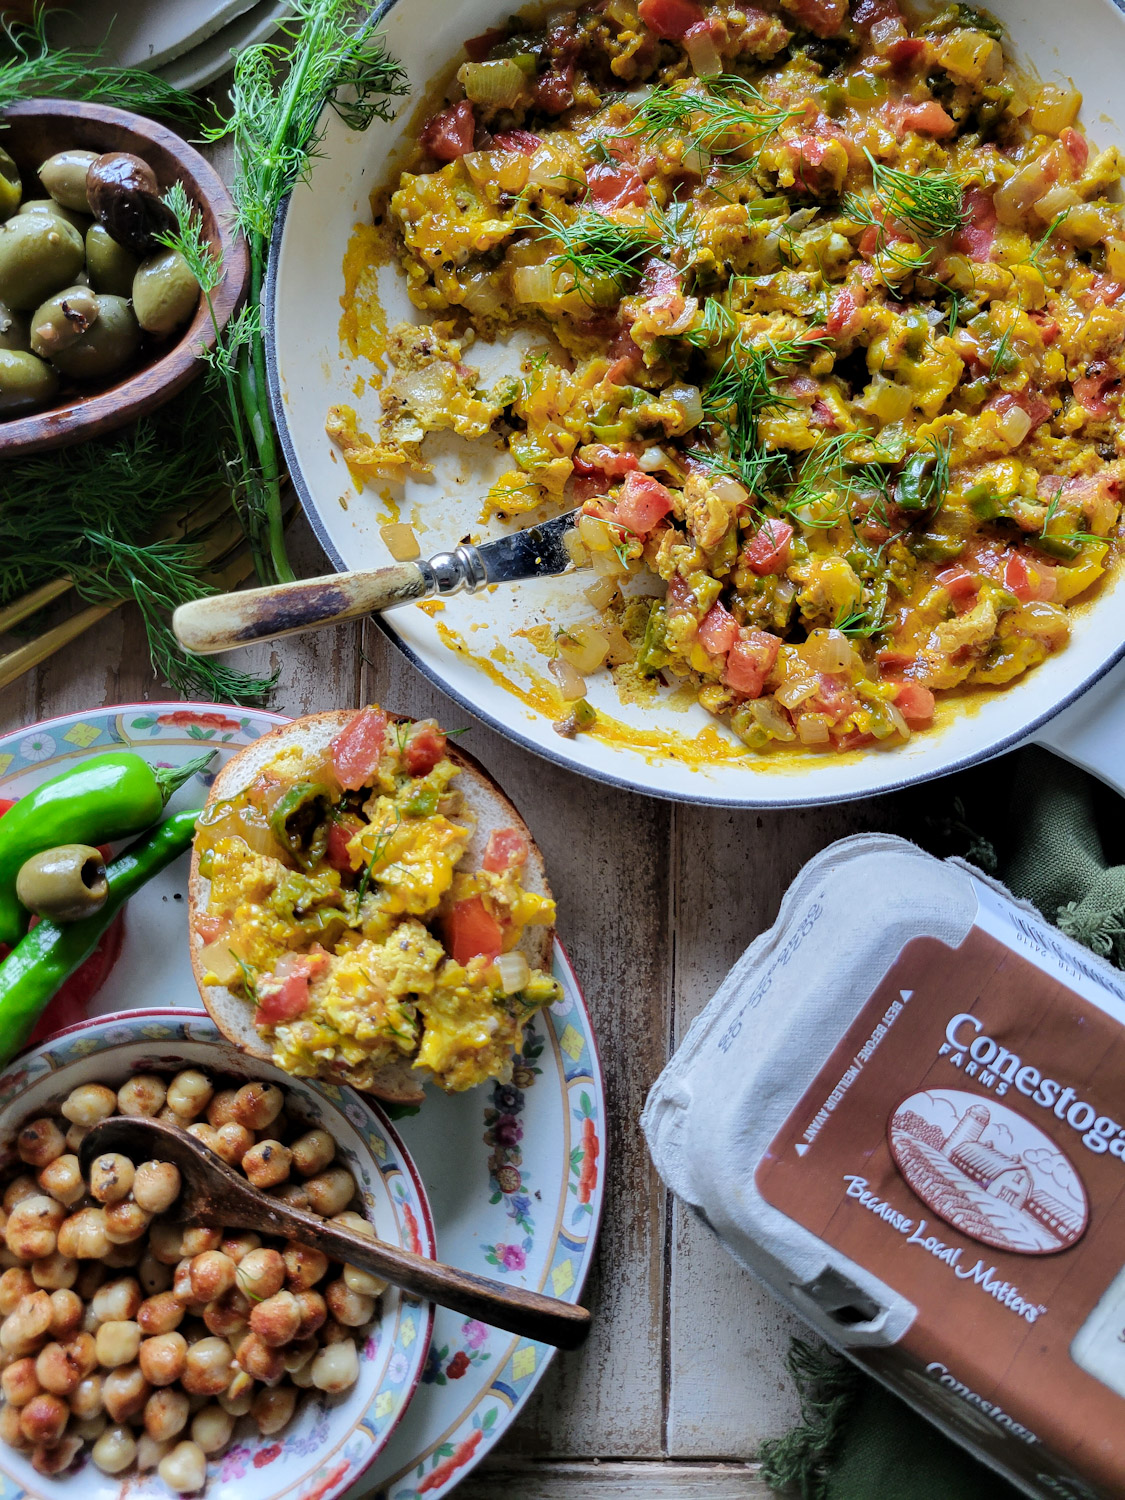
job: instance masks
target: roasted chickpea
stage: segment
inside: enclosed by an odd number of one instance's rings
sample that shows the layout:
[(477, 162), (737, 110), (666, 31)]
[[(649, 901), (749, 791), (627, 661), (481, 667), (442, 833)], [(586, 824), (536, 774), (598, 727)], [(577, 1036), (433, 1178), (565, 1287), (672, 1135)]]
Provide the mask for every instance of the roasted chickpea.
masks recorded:
[(321, 1252), (309, 1247), (290, 1242), (282, 1253), (286, 1271), (286, 1278), (289, 1289), (295, 1291), (305, 1290), (317, 1284), (326, 1275), (329, 1264), (328, 1258)]
[(295, 1336), (299, 1339), (308, 1338), (323, 1326), (327, 1318), (327, 1306), (324, 1296), (314, 1289), (306, 1289), (294, 1293), (300, 1312), (300, 1323)]
[(117, 1091), (117, 1110), (123, 1115), (155, 1117), (165, 1103), (166, 1091), (163, 1081), (154, 1075), (139, 1074), (131, 1078)]
[(301, 1370), (311, 1362), (320, 1347), (317, 1340), (313, 1337), (289, 1344), (283, 1351), (286, 1373), (292, 1374)]
[(280, 1291), (285, 1283), (285, 1264), (279, 1252), (270, 1248), (259, 1248), (248, 1253), (236, 1267), (236, 1281), (239, 1290), (253, 1302), (260, 1302)]
[(18, 1203), (26, 1199), (38, 1195), (41, 1190), (35, 1178), (26, 1174), (20, 1174), (9, 1182), (3, 1193), (2, 1206), (5, 1213), (9, 1216)]
[(96, 1084), (86, 1084), (75, 1088), (61, 1106), (61, 1113), (71, 1123), (87, 1130), (117, 1112), (117, 1095), (109, 1088)]
[(206, 1479), (206, 1455), (195, 1441), (184, 1441), (179, 1443), (160, 1461), (157, 1471), (160, 1477), (169, 1488), (180, 1493), (188, 1493), (202, 1488)]
[(359, 1372), (358, 1354), (354, 1341), (347, 1339), (325, 1346), (316, 1355), (310, 1367), (312, 1383), (316, 1388), (330, 1394), (338, 1393), (348, 1389), (356, 1382)]
[(21, 1409), (20, 1418), (21, 1431), (29, 1443), (50, 1447), (62, 1440), (70, 1414), (69, 1408), (58, 1396), (43, 1392), (35, 1396)]
[(54, 1199), (38, 1192), (34, 1195), (23, 1199), (10, 1211), (5, 1227), (5, 1238), (9, 1250), (22, 1260), (36, 1261), (56, 1252), (58, 1232), (66, 1217), (66, 1208)]
[(276, 1085), (253, 1080), (238, 1089), (232, 1102), (230, 1117), (254, 1132), (263, 1131), (270, 1127), (281, 1112), (284, 1101), (282, 1091)]
[(17, 1152), (23, 1162), (38, 1169), (44, 1168), (65, 1153), (65, 1136), (52, 1119), (45, 1117), (26, 1123), (18, 1133), (16, 1143)]
[(128, 1421), (144, 1409), (151, 1393), (151, 1388), (145, 1380), (137, 1364), (129, 1364), (111, 1370), (103, 1377), (103, 1401), (111, 1419), (117, 1422)]
[(65, 1142), (68, 1153), (77, 1153), (82, 1142), (89, 1133), (88, 1128), (72, 1124), (66, 1132)]
[(183, 1335), (177, 1332), (169, 1332), (143, 1340), (139, 1349), (139, 1362), (142, 1373), (149, 1384), (155, 1387), (165, 1387), (179, 1379), (186, 1365), (187, 1342)]
[(282, 1290), (252, 1307), (249, 1317), (250, 1328), (270, 1346), (279, 1347), (291, 1341), (296, 1335), (301, 1323), (301, 1307), (293, 1293)]
[(98, 1323), (134, 1320), (142, 1301), (141, 1290), (138, 1282), (133, 1277), (122, 1277), (107, 1283), (98, 1289), (91, 1300), (91, 1308)]
[(74, 1416), (80, 1421), (91, 1420), (104, 1413), (104, 1379), (100, 1372), (95, 1372), (82, 1379), (69, 1398), (69, 1407)]
[(325, 1298), (331, 1315), (340, 1323), (348, 1327), (359, 1327), (372, 1321), (375, 1310), (375, 1297), (352, 1291), (343, 1278), (330, 1282), (325, 1289)]
[(237, 1356), (238, 1364), (247, 1375), (268, 1385), (276, 1384), (284, 1374), (284, 1357), (281, 1350), (269, 1345), (257, 1334), (251, 1330), (240, 1343)]
[(142, 1289), (148, 1297), (171, 1289), (173, 1277), (172, 1269), (159, 1261), (149, 1251), (145, 1251), (138, 1265), (137, 1273)]
[(69, 1208), (84, 1195), (85, 1187), (77, 1156), (71, 1153), (59, 1155), (38, 1173), (38, 1184), (42, 1191)]
[(321, 1173), (331, 1164), (335, 1157), (335, 1143), (332, 1137), (326, 1130), (314, 1129), (309, 1131), (293, 1143), (291, 1147), (293, 1166), (301, 1176), (307, 1178)]
[(210, 1302), (203, 1310), (203, 1320), (208, 1330), (214, 1335), (227, 1338), (247, 1328), (250, 1312), (250, 1302), (235, 1288), (220, 1298)]
[(113, 1475), (121, 1473), (130, 1467), (136, 1456), (136, 1442), (132, 1433), (124, 1426), (113, 1426), (106, 1429), (92, 1447), (91, 1457), (96, 1466), (104, 1472)]
[(20, 1408), (4, 1402), (0, 1407), (0, 1442), (11, 1448), (18, 1450), (28, 1450), (33, 1446), (23, 1435), (20, 1425)]
[(132, 1188), (135, 1170), (132, 1162), (122, 1154), (110, 1152), (96, 1158), (90, 1168), (89, 1184), (91, 1195), (104, 1204), (114, 1203), (127, 1197)]
[(21, 1299), (15, 1310), (0, 1325), (0, 1346), (9, 1354), (21, 1357), (37, 1351), (50, 1329), (52, 1307), (48, 1294), (41, 1289)]
[(65, 1341), (71, 1338), (80, 1329), (85, 1309), (82, 1300), (73, 1289), (59, 1288), (50, 1293), (52, 1312), (49, 1332), (56, 1340)]
[(191, 1426), (191, 1438), (207, 1455), (215, 1455), (224, 1451), (230, 1442), (234, 1427), (234, 1417), (219, 1404), (211, 1404), (204, 1407), (194, 1416)]
[(14, 1311), (23, 1297), (32, 1295), (37, 1288), (30, 1271), (22, 1267), (12, 1267), (0, 1274), (0, 1315), (6, 1317)]
[(253, 1186), (260, 1189), (276, 1187), (288, 1178), (291, 1156), (289, 1150), (277, 1140), (267, 1138), (251, 1148), (243, 1157), (241, 1163), (242, 1169)]
[(184, 1307), (177, 1299), (172, 1291), (164, 1291), (151, 1296), (142, 1302), (136, 1314), (136, 1321), (145, 1335), (154, 1336), (170, 1333), (179, 1327), (184, 1317)]
[(308, 1179), (305, 1185), (311, 1210), (329, 1219), (344, 1211), (355, 1195), (356, 1187), (354, 1178), (347, 1168), (336, 1166)]
[(32, 1453), (32, 1465), (36, 1472), (48, 1477), (65, 1473), (83, 1449), (83, 1437), (75, 1433), (67, 1433), (58, 1444), (50, 1446), (37, 1446)]
[(167, 1086), (166, 1105), (182, 1120), (191, 1121), (206, 1109), (214, 1094), (213, 1085), (201, 1071), (190, 1069), (178, 1073)]
[(84, 1378), (92, 1374), (97, 1364), (95, 1341), (89, 1334), (81, 1333), (66, 1344), (55, 1342), (46, 1344), (36, 1359), (36, 1376), (44, 1389), (59, 1396), (70, 1396)]
[(207, 1121), (212, 1127), (217, 1129), (229, 1122), (238, 1122), (234, 1109), (234, 1103), (238, 1091), (234, 1089), (225, 1089), (214, 1094), (206, 1110)]
[[(103, 1262), (106, 1267), (115, 1270), (132, 1270), (137, 1267), (144, 1253), (144, 1243), (141, 1237), (130, 1242), (122, 1243), (111, 1243)], [(135, 1209), (135, 1205), (127, 1205), (117, 1204), (110, 1207), (106, 1212), (108, 1234), (112, 1213), (127, 1207), (131, 1210)]]
[[(119, 1250), (137, 1243), (148, 1229), (152, 1216), (132, 1200), (114, 1202), (105, 1211), (106, 1233), (111, 1245)], [(142, 1257), (144, 1247), (139, 1247), (136, 1261)], [(132, 1257), (125, 1257), (133, 1263)]]
[[(378, 1297), (386, 1290), (387, 1284), (386, 1280), (375, 1275), (346, 1264), (342, 1273), (344, 1281), (352, 1291), (370, 1297)], [(333, 1222), (369, 1239), (375, 1239), (374, 1227), (359, 1214), (349, 1211), (334, 1217)]]
[(237, 1265), (250, 1251), (261, 1248), (261, 1237), (253, 1232), (226, 1232), (220, 1247), (223, 1253)]
[(215, 1128), (205, 1122), (197, 1121), (187, 1126), (187, 1132), (197, 1139), (210, 1150), (218, 1154), (220, 1139)]
[(211, 1146), (228, 1165), (239, 1166), (246, 1154), (254, 1145), (254, 1134), (236, 1122), (230, 1121), (214, 1131), (214, 1138), (210, 1142)]
[(78, 1261), (61, 1255), (57, 1251), (53, 1254), (32, 1262), (31, 1273), (36, 1286), (49, 1291), (71, 1288), (76, 1280), (78, 1272)]
[(192, 1287), (190, 1270), (191, 1264), (190, 1259), (185, 1258), (179, 1262), (175, 1268), (172, 1291), (173, 1297), (185, 1308), (198, 1306)]
[(133, 1198), (140, 1207), (150, 1214), (163, 1214), (175, 1201), (181, 1190), (180, 1170), (170, 1163), (149, 1160), (135, 1169), (132, 1186)]
[(137, 1358), (141, 1340), (140, 1326), (134, 1320), (105, 1321), (98, 1329), (96, 1336), (96, 1347), (98, 1362), (103, 1368), (110, 1369), (132, 1364)]
[(161, 1221), (156, 1221), (149, 1228), (149, 1252), (156, 1261), (168, 1266), (174, 1266), (183, 1258), (183, 1232), (181, 1227)]
[(187, 1352), (185, 1369), (181, 1378), (184, 1389), (191, 1395), (217, 1396), (228, 1388), (232, 1373), (233, 1352), (227, 1340), (210, 1335), (190, 1345)]
[(183, 1246), (183, 1255), (189, 1259), (206, 1252), (218, 1250), (222, 1242), (222, 1230), (206, 1227), (191, 1227), (184, 1230), (182, 1242)]
[(110, 1244), (106, 1230), (105, 1213), (101, 1207), (87, 1207), (72, 1215), (63, 1222), (58, 1231), (57, 1247), (62, 1254), (76, 1259), (103, 1259), (109, 1250)]
[(290, 1384), (280, 1384), (272, 1389), (268, 1388), (257, 1393), (253, 1401), (252, 1414), (261, 1435), (268, 1436), (280, 1431), (293, 1417), (298, 1391)]
[(236, 1263), (219, 1250), (210, 1250), (195, 1256), (190, 1263), (189, 1272), (192, 1291), (196, 1301), (206, 1303), (221, 1297), (235, 1287)]
[(328, 1317), (321, 1327), (319, 1337), (322, 1345), (327, 1345), (333, 1343), (350, 1340), (352, 1336), (352, 1330), (346, 1326), (339, 1323), (333, 1317)]
[(0, 1376), (0, 1386), (5, 1400), (13, 1406), (22, 1407), (45, 1388), (37, 1375), (37, 1360), (30, 1357), (22, 1357), (7, 1365)]
[(159, 1441), (165, 1441), (176, 1437), (186, 1426), (190, 1413), (190, 1402), (186, 1393), (178, 1389), (162, 1388), (149, 1397), (144, 1408), (144, 1427), (149, 1436)]
[(173, 1438), (160, 1441), (154, 1439), (146, 1432), (142, 1432), (137, 1439), (136, 1465), (139, 1472), (144, 1473), (156, 1469), (159, 1463), (175, 1444)]
[(91, 1417), (83, 1420), (73, 1419), (68, 1426), (68, 1437), (71, 1431), (85, 1442), (93, 1443), (101, 1434), (110, 1423), (106, 1413), (102, 1411)]
[(270, 1195), (280, 1203), (303, 1212), (310, 1212), (310, 1206), (308, 1194), (304, 1184), (296, 1182), (291, 1179), (280, 1187), (269, 1191)]
[(77, 1295), (85, 1302), (89, 1302), (95, 1293), (107, 1278), (104, 1266), (100, 1261), (89, 1261), (80, 1264), (78, 1276), (74, 1289)]

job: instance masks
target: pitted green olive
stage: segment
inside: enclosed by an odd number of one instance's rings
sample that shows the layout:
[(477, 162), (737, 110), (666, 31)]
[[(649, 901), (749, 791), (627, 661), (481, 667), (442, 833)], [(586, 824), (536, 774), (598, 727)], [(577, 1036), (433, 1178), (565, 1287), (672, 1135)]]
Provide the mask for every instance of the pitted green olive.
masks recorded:
[(0, 349), (0, 416), (8, 417), (43, 406), (51, 401), (57, 392), (58, 378), (52, 367), (31, 353), (19, 350)]
[(199, 303), (200, 285), (179, 251), (165, 250), (146, 259), (138, 269), (132, 288), (133, 307), (139, 324), (145, 331), (161, 337), (168, 335), (192, 316)]
[(24, 201), (18, 210), (19, 214), (45, 214), (64, 221), (76, 228), (83, 236), (90, 221), (89, 215), (67, 208), (49, 197)]
[(104, 861), (98, 849), (83, 844), (71, 844), (50, 849), (31, 858), (22, 865), (17, 875), (16, 890), (18, 899), (29, 911), (58, 923), (69, 923), (94, 914), (105, 904), (109, 891)]
[(79, 380), (94, 380), (115, 373), (129, 363), (137, 353), (141, 340), (141, 330), (127, 299), (107, 294), (98, 294), (96, 298), (98, 315), (96, 321), (81, 337), (52, 355), (52, 364), (64, 374)]
[(17, 311), (30, 311), (58, 290), (72, 284), (84, 261), (84, 242), (81, 234), (70, 224), (49, 214), (21, 212), (0, 226), (0, 299)]
[(22, 187), (21, 176), (17, 165), (11, 156), (0, 148), (0, 222), (7, 219), (18, 211), (22, 195)]
[(29, 320), (24, 314), (15, 312), (0, 301), (0, 349), (15, 350), (27, 352), (30, 348), (30, 333)]
[(117, 242), (103, 225), (95, 223), (86, 232), (86, 264), (90, 282), (96, 291), (124, 297), (131, 296), (138, 265), (137, 257)]
[(52, 358), (60, 351), (72, 345), (88, 332), (99, 317), (98, 298), (90, 288), (78, 284), (47, 300), (36, 310), (31, 320), (30, 342), (32, 351), (43, 358)]
[(54, 154), (39, 168), (39, 178), (53, 200), (67, 208), (88, 214), (92, 212), (87, 194), (86, 183), (87, 174), (91, 165), (99, 157), (97, 152), (79, 149), (68, 149)]

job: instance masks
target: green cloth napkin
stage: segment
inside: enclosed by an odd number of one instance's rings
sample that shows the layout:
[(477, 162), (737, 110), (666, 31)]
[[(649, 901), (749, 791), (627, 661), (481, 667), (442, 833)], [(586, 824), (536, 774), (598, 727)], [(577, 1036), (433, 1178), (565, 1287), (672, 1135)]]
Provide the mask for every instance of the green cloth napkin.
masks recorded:
[[(762, 1475), (774, 1489), (810, 1500), (1019, 1500), (1017, 1491), (967, 1454), (890, 1393), (831, 1350), (794, 1339), (788, 1363), (801, 1400), (802, 1422), (783, 1438), (762, 1445)], [(1015, 894), (1031, 901), (1068, 935), (1125, 968), (1125, 864), (1108, 864), (1101, 830), (1120, 832), (1122, 804), (1107, 788), (1044, 750), (1029, 748), (1003, 761), (1011, 794), (1006, 828), (998, 831), (996, 847), (976, 836), (970, 856), (999, 875)], [(956, 818), (945, 822), (971, 837), (958, 802)]]

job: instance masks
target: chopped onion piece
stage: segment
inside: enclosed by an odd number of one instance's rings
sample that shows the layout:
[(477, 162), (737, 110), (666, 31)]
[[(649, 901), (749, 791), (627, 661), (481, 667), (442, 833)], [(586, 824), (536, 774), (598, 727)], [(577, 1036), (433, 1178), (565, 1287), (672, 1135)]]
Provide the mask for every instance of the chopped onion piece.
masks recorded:
[(1082, 102), (1082, 94), (1076, 90), (1051, 83), (1044, 83), (1040, 89), (1031, 109), (1030, 123), (1034, 131), (1056, 136), (1065, 128), (1074, 124)]
[(219, 985), (228, 986), (240, 975), (240, 968), (230, 949), (229, 937), (207, 944), (200, 950), (199, 957), (202, 974), (213, 974)]
[(911, 731), (908, 724), (901, 712), (894, 703), (887, 702), (885, 706), (892, 722), (904, 740), (909, 740), (911, 736)]
[(644, 450), (638, 461), (639, 468), (644, 472), (653, 473), (670, 467), (672, 462), (667, 452), (659, 446), (650, 446)]
[(825, 744), (830, 740), (829, 723), (824, 715), (813, 713), (806, 713), (797, 717), (795, 721), (795, 728), (798, 739), (805, 745)]
[(667, 387), (662, 394), (662, 398), (677, 402), (682, 407), (685, 430), (699, 425), (703, 418), (703, 404), (700, 389), (696, 386), (684, 384), (674, 384)]
[(494, 159), (498, 161), (496, 180), (498, 186), (503, 193), (515, 194), (521, 192), (527, 183), (530, 171), (530, 159), (524, 151), (493, 153)]
[(775, 697), (787, 709), (795, 708), (815, 694), (819, 685), (816, 677), (797, 677), (787, 678), (784, 684), (776, 690)]
[(587, 688), (585, 680), (565, 658), (559, 656), (548, 662), (548, 669), (558, 685), (560, 693), (564, 701), (572, 702), (585, 697)]
[(1031, 429), (1032, 420), (1029, 414), (1017, 406), (1013, 406), (1002, 415), (999, 424), (1000, 432), (1006, 443), (1012, 448), (1018, 447)]
[(746, 703), (745, 707), (758, 723), (772, 738), (787, 742), (796, 739), (796, 733), (789, 718), (771, 698), (760, 698)]
[(609, 649), (606, 660), (610, 666), (616, 666), (635, 660), (636, 652), (620, 626), (615, 623), (603, 623), (601, 630), (607, 641)]
[(380, 526), (380, 534), (393, 559), (397, 561), (406, 561), (418, 558), (421, 550), (416, 536), (411, 526), (398, 523)]
[(589, 625), (577, 625), (566, 628), (557, 640), (559, 656), (572, 665), (578, 673), (587, 675), (595, 671), (603, 665), (609, 650), (608, 640), (599, 630)]
[(729, 475), (721, 475), (709, 483), (711, 491), (725, 504), (738, 506), (746, 503), (749, 497), (748, 492), (739, 482)]
[(555, 297), (555, 273), (551, 264), (545, 263), (535, 266), (517, 267), (512, 274), (512, 285), (515, 303), (547, 303)]
[(504, 994), (509, 995), (524, 989), (531, 980), (531, 971), (525, 956), (518, 951), (512, 951), (498, 956), (495, 963), (500, 975), (502, 989)]
[(572, 529), (563, 534), (563, 545), (575, 567), (580, 568), (588, 566), (590, 562), (589, 552), (577, 530)]
[(814, 672), (835, 673), (854, 670), (860, 663), (847, 637), (840, 631), (819, 629), (813, 631), (806, 642), (799, 649), (805, 661)]
[(617, 585), (607, 578), (600, 578), (583, 591), (585, 597), (592, 607), (600, 611), (606, 609), (618, 593)]
[(680, 165), (684, 171), (702, 176), (707, 172), (712, 160), (711, 154), (700, 145), (692, 145), (685, 151)]
[(472, 102), (500, 109), (512, 108), (526, 90), (527, 75), (514, 58), (506, 58), (478, 63), (465, 63), (458, 71), (457, 77), (467, 96)]
[(683, 44), (691, 62), (695, 75), (700, 78), (720, 75), (723, 70), (723, 62), (721, 54), (709, 29), (702, 26), (692, 26), (684, 37)]

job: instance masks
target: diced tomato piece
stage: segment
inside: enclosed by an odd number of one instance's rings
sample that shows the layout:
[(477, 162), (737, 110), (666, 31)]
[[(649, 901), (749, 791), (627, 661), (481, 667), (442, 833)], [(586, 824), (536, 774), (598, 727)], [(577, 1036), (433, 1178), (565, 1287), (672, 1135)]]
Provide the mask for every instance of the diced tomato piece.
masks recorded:
[(979, 591), (979, 581), (973, 573), (956, 566), (940, 571), (936, 576), (936, 581), (946, 589), (955, 606), (974, 602)]
[(472, 958), (483, 955), (492, 960), (502, 952), (503, 933), (500, 925), (486, 908), (480, 895), (454, 903), (445, 925), (447, 947), (455, 962), (465, 966)]
[(386, 713), (372, 707), (366, 707), (357, 713), (331, 743), (330, 750), (337, 779), (344, 790), (359, 790), (372, 779), (377, 769), (383, 752), (387, 722)]
[(820, 37), (825, 38), (835, 35), (848, 12), (847, 0), (784, 0), (784, 8), (792, 14), (799, 24)]
[(838, 426), (836, 416), (831, 407), (825, 400), (819, 398), (813, 403), (810, 413), (810, 424), (821, 428), (835, 430)]
[(916, 657), (909, 653), (890, 647), (879, 649), (876, 653), (876, 659), (881, 670), (891, 674), (900, 672), (914, 664)]
[(575, 473), (581, 475), (599, 475), (609, 478), (622, 478), (639, 467), (637, 454), (627, 449), (619, 449), (603, 444), (589, 444), (571, 457)]
[(196, 918), (194, 922), (195, 929), (207, 945), (214, 942), (228, 929), (228, 923), (226, 919), (216, 914), (204, 913)]
[(953, 237), (951, 244), (954, 249), (974, 260), (984, 262), (990, 259), (994, 244), (997, 224), (997, 217), (992, 194), (978, 188), (970, 188), (963, 193), (962, 207), (967, 216), (965, 222)]
[(1099, 273), (1094, 276), (1088, 296), (1090, 300), (1098, 302), (1108, 306), (1113, 305), (1125, 295), (1125, 283), (1115, 280), (1104, 273)]
[(886, 55), (896, 71), (905, 71), (926, 55), (927, 47), (924, 39), (911, 37), (896, 38), (888, 47)]
[(90, 1002), (106, 982), (121, 953), (124, 939), (124, 912), (120, 912), (102, 936), (90, 957), (61, 985), (40, 1017), (27, 1043), (33, 1045), (67, 1027), (87, 1020)]
[(922, 727), (931, 723), (934, 716), (936, 702), (933, 692), (921, 684), (910, 682), (904, 682), (899, 687), (894, 699), (895, 704), (910, 727)]
[(292, 1020), (303, 1013), (309, 1002), (309, 984), (328, 964), (328, 956), (323, 950), (315, 949), (307, 954), (287, 954), (283, 956), (273, 974), (264, 976), (259, 985), (259, 1000), (255, 1019), (261, 1024), (275, 1026)]
[(659, 37), (681, 41), (689, 28), (704, 20), (704, 12), (701, 6), (692, 0), (640, 0), (638, 11), (641, 20), (647, 28)]
[(486, 60), (494, 47), (501, 42), (507, 40), (508, 32), (506, 28), (494, 28), (464, 42), (464, 48), (470, 60), (478, 63)]
[(326, 852), (326, 858), (332, 867), (341, 872), (351, 871), (353, 867), (348, 851), (348, 843), (364, 826), (358, 818), (347, 817), (332, 821), (329, 828)]
[(741, 558), (744, 565), (760, 576), (780, 573), (788, 566), (790, 555), (790, 544), (794, 527), (776, 517), (764, 520), (758, 530), (743, 548)]
[(938, 138), (948, 137), (956, 132), (956, 122), (938, 102), (930, 100), (923, 103), (902, 102), (898, 111), (898, 133), (900, 137), (909, 129)]
[(429, 773), (446, 754), (447, 736), (431, 721), (424, 721), (416, 725), (405, 749), (404, 761), (407, 771), (414, 776), (423, 776)]
[(855, 749), (863, 748), (875, 743), (875, 736), (867, 731), (852, 730), (845, 734), (834, 737), (834, 748), (839, 751), (849, 751)]
[(819, 684), (816, 694), (808, 702), (808, 707), (813, 711), (824, 713), (835, 722), (841, 721), (854, 711), (857, 705), (857, 699), (847, 680), (829, 673), (818, 673)]
[(859, 0), (852, 13), (852, 20), (857, 27), (868, 31), (876, 23), (891, 20), (902, 20), (902, 15), (896, 0)]
[(515, 152), (532, 155), (542, 143), (542, 138), (534, 133), (520, 129), (515, 129), (496, 133), (493, 138), (493, 145), (501, 150)]
[(673, 574), (667, 585), (666, 598), (666, 607), (669, 614), (696, 614), (696, 597), (687, 580), (678, 572)]
[(651, 477), (638, 471), (627, 475), (614, 512), (614, 520), (639, 536), (646, 536), (662, 518), (673, 510), (673, 499), (669, 490)]
[(856, 315), (866, 300), (866, 290), (861, 287), (845, 287), (833, 294), (826, 321), (827, 332), (833, 336), (854, 331)]
[(741, 628), (738, 638), (729, 650), (723, 681), (738, 693), (751, 698), (760, 696), (766, 680), (776, 661), (781, 642), (779, 638), (771, 633), (754, 629)]
[(1059, 323), (1047, 313), (1041, 310), (1032, 310), (1027, 314), (1040, 329), (1043, 342), (1045, 346), (1050, 346), (1058, 337), (1061, 331)]
[(495, 873), (502, 873), (508, 869), (522, 867), (528, 859), (530, 848), (527, 837), (519, 830), (515, 828), (494, 829), (490, 834), (482, 860), (482, 867), (486, 870)]
[(574, 62), (568, 62), (560, 69), (554, 69), (543, 74), (537, 79), (535, 89), (536, 101), (540, 109), (549, 115), (556, 116), (562, 113), (574, 103), (573, 85), (574, 81)]
[(1033, 430), (1049, 418), (1052, 410), (1049, 403), (1037, 392), (1032, 389), (1017, 393), (1001, 392), (986, 403), (986, 409), (996, 410), (1001, 416), (1015, 407), (1024, 412), (1031, 418)]
[(1111, 374), (1101, 374), (1093, 376), (1082, 376), (1073, 380), (1072, 387), (1076, 400), (1090, 415), (1100, 420), (1110, 416), (1110, 409), (1105, 399), (1109, 387), (1115, 383), (1115, 376)]
[(472, 102), (463, 100), (430, 118), (423, 127), (420, 137), (420, 143), (427, 152), (441, 161), (450, 162), (472, 150), (476, 124)]
[(1022, 602), (1051, 599), (1056, 592), (1057, 582), (1054, 569), (1036, 560), (1029, 560), (1017, 552), (1011, 554), (1005, 562), (1003, 577), (1004, 586)]
[(720, 601), (716, 601), (700, 624), (698, 631), (698, 640), (708, 654), (715, 657), (725, 657), (737, 639), (739, 632), (738, 622)]
[(591, 167), (587, 173), (589, 195), (599, 210), (605, 212), (629, 205), (646, 205), (649, 200), (647, 188), (636, 167), (628, 163), (599, 163)]
[(1078, 173), (1081, 174), (1085, 169), (1089, 156), (1089, 144), (1084, 134), (1069, 126), (1063, 129), (1060, 134), (1060, 139), (1067, 153), (1071, 158)]
[(647, 299), (683, 292), (683, 272), (670, 263), (658, 257), (652, 257), (646, 261), (638, 287), (638, 296)]

